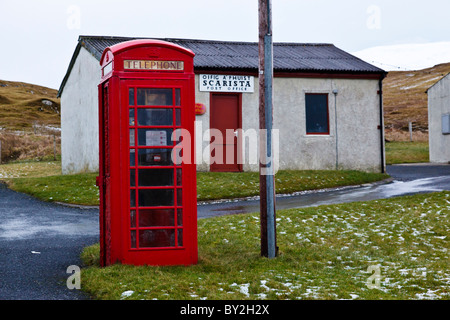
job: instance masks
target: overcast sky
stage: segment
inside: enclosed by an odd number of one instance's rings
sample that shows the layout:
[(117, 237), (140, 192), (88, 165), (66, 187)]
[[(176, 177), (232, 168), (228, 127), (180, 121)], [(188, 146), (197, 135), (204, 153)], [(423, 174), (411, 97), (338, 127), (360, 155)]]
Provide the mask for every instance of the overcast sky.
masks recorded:
[[(106, 1), (92, 0), (0, 0), (0, 79), (33, 83), (58, 89), (66, 71), (79, 35), (93, 35), (185, 38), (215, 40), (258, 41), (258, 21), (257, 0), (110, 0)], [(425, 43), (450, 41), (450, 1), (445, 0), (291, 0), (273, 0), (273, 30), (274, 42), (291, 42), (332, 43), (349, 53), (376, 46), (411, 43)]]

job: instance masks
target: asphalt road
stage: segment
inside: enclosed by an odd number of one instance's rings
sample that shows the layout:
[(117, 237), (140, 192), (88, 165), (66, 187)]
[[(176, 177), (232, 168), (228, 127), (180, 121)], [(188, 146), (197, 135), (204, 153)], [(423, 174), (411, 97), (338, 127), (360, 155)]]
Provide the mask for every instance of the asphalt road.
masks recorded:
[[(71, 273), (67, 273), (67, 268), (72, 265), (81, 266), (79, 255), (84, 247), (98, 242), (98, 209), (84, 209), (46, 203), (24, 194), (17, 193), (8, 189), (0, 183), (0, 300), (80, 300), (89, 298), (80, 290), (67, 288), (66, 282)], [(277, 209), (376, 199), (423, 192), (450, 190), (450, 165), (401, 165), (388, 167), (388, 173), (394, 178), (393, 182), (346, 188), (317, 192), (306, 192), (293, 195), (277, 197)], [(235, 214), (259, 211), (259, 202), (256, 198), (237, 202), (231, 201), (198, 205), (198, 217), (203, 218), (226, 214)]]
[(81, 262), (79, 257), (83, 247), (98, 242), (98, 209), (89, 210), (66, 207), (39, 201), (32, 197), (9, 190), (0, 182), (0, 300), (68, 300), (88, 299), (81, 290), (67, 288), (66, 282), (71, 273), (67, 273), (67, 268), (72, 265), (80, 266)]

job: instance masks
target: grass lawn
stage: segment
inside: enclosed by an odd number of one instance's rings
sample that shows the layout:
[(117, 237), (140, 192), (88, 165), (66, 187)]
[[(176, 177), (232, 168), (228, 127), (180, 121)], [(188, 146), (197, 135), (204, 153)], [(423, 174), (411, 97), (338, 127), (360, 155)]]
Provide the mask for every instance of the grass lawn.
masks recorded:
[(42, 162), (30, 161), (28, 162), (17, 162), (0, 165), (0, 179), (6, 182), (10, 188), (16, 191), (26, 193), (45, 201), (70, 203), (84, 205), (97, 205), (99, 202), (99, 192), (98, 188), (95, 184), (95, 177), (99, 174), (93, 173), (71, 175), (61, 175), (61, 161), (48, 161)]
[(428, 142), (403, 142), (393, 141), (385, 144), (386, 152), (386, 163), (389, 164), (414, 163), (429, 162), (429, 149)]
[(21, 162), (14, 162), (0, 165), (0, 179), (5, 180), (17, 178), (38, 177), (44, 177), (56, 175), (61, 175), (61, 161), (23, 161)]
[(81, 272), (81, 288), (97, 299), (195, 299), (250, 299), (390, 299), (450, 299), (450, 268), (449, 264), (450, 232), (450, 192), (434, 193), (383, 200), (277, 211), (277, 239), (280, 255), (274, 259), (260, 258), (259, 214), (237, 215), (198, 220), (199, 264), (192, 266), (163, 267), (115, 265), (104, 268), (98, 268), (99, 250), (98, 244), (87, 248), (81, 254), (85, 265)]
[[(61, 175), (61, 162), (31, 162), (29, 163), (16, 163), (0, 165), (0, 178), (6, 181), (11, 189), (33, 195), (41, 200), (61, 202), (84, 205), (99, 205), (99, 191), (95, 184), (95, 177), (99, 174), (93, 173), (70, 175)], [(367, 173), (356, 171), (279, 171), (275, 177), (276, 193), (290, 193), (298, 191), (362, 184), (387, 179), (388, 175), (376, 173)], [(259, 195), (259, 174), (255, 172), (229, 173), (197, 172), (197, 197), (198, 201), (207, 200), (238, 198)]]

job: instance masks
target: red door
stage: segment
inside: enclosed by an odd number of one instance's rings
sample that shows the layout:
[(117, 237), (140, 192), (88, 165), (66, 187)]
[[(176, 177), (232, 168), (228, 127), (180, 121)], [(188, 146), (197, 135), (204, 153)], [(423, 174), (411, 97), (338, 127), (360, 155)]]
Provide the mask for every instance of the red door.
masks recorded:
[(238, 172), (242, 171), (242, 164), (240, 160), (240, 153), (237, 149), (239, 136), (238, 129), (242, 128), (241, 106), (242, 94), (226, 93), (211, 93), (210, 102), (210, 118), (211, 138), (211, 154), (210, 171), (223, 172)]

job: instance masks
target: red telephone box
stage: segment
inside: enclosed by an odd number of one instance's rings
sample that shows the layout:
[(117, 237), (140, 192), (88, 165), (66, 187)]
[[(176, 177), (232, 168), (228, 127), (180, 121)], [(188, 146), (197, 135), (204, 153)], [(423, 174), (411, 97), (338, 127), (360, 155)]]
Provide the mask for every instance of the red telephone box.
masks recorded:
[[(104, 50), (101, 60), (102, 79), (99, 85), (99, 114), (100, 168), (98, 182), (100, 193), (100, 250), (101, 266), (117, 263), (141, 265), (188, 265), (197, 263), (197, 214), (196, 191), (196, 168), (194, 157), (195, 88), (193, 66), (194, 52), (175, 44), (156, 40), (133, 40), (114, 45)], [(190, 139), (181, 138), (178, 132), (190, 132)]]

